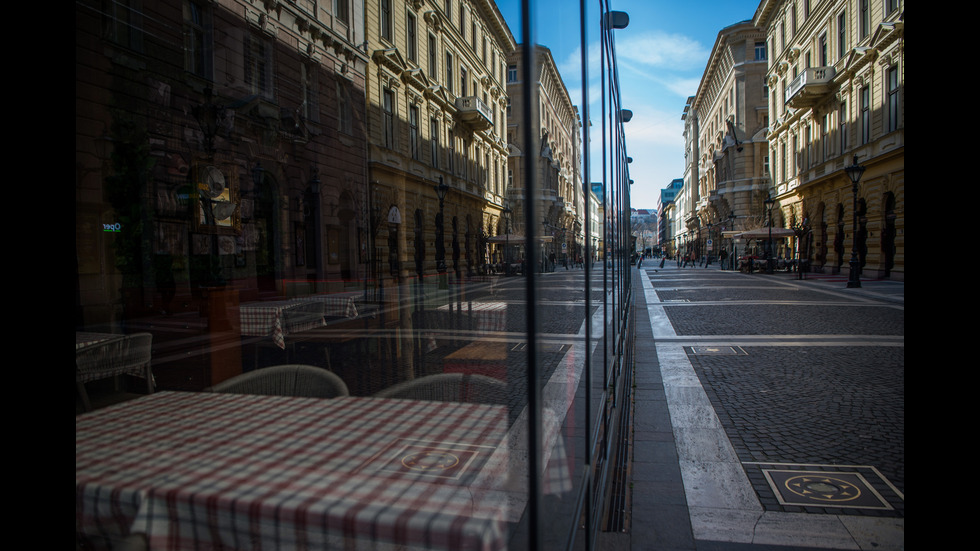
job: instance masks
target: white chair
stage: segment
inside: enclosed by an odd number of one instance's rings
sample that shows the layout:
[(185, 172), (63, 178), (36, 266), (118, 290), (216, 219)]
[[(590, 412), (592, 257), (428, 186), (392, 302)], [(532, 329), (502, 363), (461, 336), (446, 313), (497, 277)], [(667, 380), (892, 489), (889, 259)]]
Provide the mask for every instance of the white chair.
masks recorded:
[(152, 333), (136, 333), (94, 344), (76, 350), (76, 386), (81, 397), (85, 411), (91, 411), (91, 404), (85, 386), (86, 382), (104, 379), (125, 374), (145, 378), (148, 393), (153, 393), (155, 385), (151, 365)]
[(322, 368), (314, 366), (298, 364), (288, 364), (266, 367), (236, 376), (210, 387), (211, 392), (222, 393), (306, 397), (330, 398), (350, 395), (348, 387), (340, 377)]

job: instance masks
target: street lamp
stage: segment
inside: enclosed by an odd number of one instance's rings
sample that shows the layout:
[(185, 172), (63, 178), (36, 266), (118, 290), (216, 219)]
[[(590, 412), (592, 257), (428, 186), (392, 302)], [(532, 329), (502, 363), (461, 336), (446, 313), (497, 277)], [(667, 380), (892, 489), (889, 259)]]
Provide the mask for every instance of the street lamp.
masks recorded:
[(864, 166), (858, 164), (858, 156), (854, 155), (853, 160), (853, 164), (844, 168), (845, 171), (852, 183), (852, 192), (853, 196), (852, 211), (853, 215), (852, 232), (852, 249), (851, 258), (849, 263), (850, 269), (849, 279), (847, 284), (847, 288), (861, 288), (860, 282), (857, 237), (858, 218), (857, 207), (858, 184), (865, 170)]
[[(732, 253), (730, 261), (730, 265), (733, 272), (735, 268), (736, 259), (735, 237), (733, 232), (731, 236)], [(734, 223), (736, 216), (733, 211), (728, 214), (729, 224), (729, 231), (734, 232)]]
[(714, 245), (712, 237), (712, 231), (713, 223), (709, 222), (707, 224), (706, 252), (706, 256), (705, 269), (710, 265), (711, 254), (713, 250)]
[(775, 203), (775, 202), (770, 193), (764, 202), (765, 207), (768, 217), (768, 230), (769, 234), (768, 239), (767, 262), (767, 274), (773, 274), (773, 260), (772, 256), (773, 252), (772, 247), (772, 209)]
[(509, 244), (510, 222), (512, 211), (509, 207), (505, 206), (501, 213), (504, 217), (505, 227), (505, 243), (504, 256), (504, 275), (510, 275), (510, 261)]
[(443, 177), (439, 175), (439, 184), (434, 187), (439, 200), (439, 212), (436, 219), (436, 251), (437, 271), (441, 274), (446, 272), (444, 236), (444, 199), (450, 187), (444, 183)]

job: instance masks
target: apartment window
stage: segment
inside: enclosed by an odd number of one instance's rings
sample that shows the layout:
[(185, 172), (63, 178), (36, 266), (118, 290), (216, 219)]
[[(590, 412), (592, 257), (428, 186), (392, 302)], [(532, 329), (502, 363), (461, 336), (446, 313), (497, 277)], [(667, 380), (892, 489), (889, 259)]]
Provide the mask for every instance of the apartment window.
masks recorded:
[(763, 61), (767, 59), (766, 46), (764, 42), (755, 42), (755, 48), (754, 52), (755, 54), (754, 59), (757, 61)]
[(393, 31), (392, 10), (392, 0), (380, 0), (380, 28), (381, 38), (392, 42)]
[(406, 51), (408, 59), (414, 62), (418, 62), (417, 41), (417, 21), (415, 15), (409, 12), (406, 17)]
[(819, 37), (818, 42), (818, 65), (822, 67), (829, 65), (828, 58), (828, 48), (827, 37), (826, 33), (822, 33)]
[(453, 68), (454, 59), (452, 53), (447, 51), (445, 58), (445, 69), (446, 73), (445, 78), (445, 82), (448, 89), (451, 93), (453, 90), (453, 81), (454, 77)]
[(336, 80), (336, 89), (338, 109), (338, 131), (342, 133), (351, 134), (353, 126), (352, 122), (353, 118), (350, 96), (347, 81), (341, 77)]
[(830, 130), (830, 113), (825, 113), (822, 118), (821, 131), (822, 157), (821, 161), (825, 162), (830, 159), (831, 153)]
[(885, 15), (887, 15), (898, 9), (899, 0), (884, 0)]
[(451, 0), (445, 0), (444, 5), (444, 12), (447, 19), (450, 23), (452, 22), (451, 11)]
[(787, 151), (786, 144), (782, 143), (780, 146), (780, 181), (784, 183), (787, 179), (788, 170), (787, 172)]
[(193, 0), (186, 0), (183, 5), (185, 65), (185, 70), (200, 77), (208, 79), (212, 79), (212, 55), (211, 16), (209, 6), (199, 1)]
[(815, 159), (813, 154), (814, 150), (813, 146), (812, 125), (808, 124), (804, 130), (804, 136), (805, 146), (803, 152), (804, 157), (801, 168), (801, 172), (811, 167)]
[(142, 52), (143, 46), (142, 0), (111, 0), (105, 3), (104, 12), (104, 31), (106, 38), (121, 46)]
[(838, 112), (838, 124), (840, 141), (839, 139), (840, 153), (842, 154), (846, 151), (848, 146), (847, 125), (847, 104), (842, 102), (839, 107)]
[(799, 140), (797, 135), (792, 135), (792, 151), (794, 155), (794, 162), (795, 166), (793, 168), (792, 174), (798, 175), (802, 171), (803, 165), (802, 160), (803, 156), (803, 152), (799, 146)]
[(439, 167), (439, 134), (440, 130), (438, 121), (435, 117), (430, 120), (430, 160), (432, 167), (438, 169)]
[(394, 144), (395, 136), (394, 131), (395, 105), (394, 92), (389, 89), (383, 89), (383, 128), (384, 146), (390, 148), (394, 148)]
[(847, 25), (846, 16), (845, 12), (841, 12), (838, 17), (837, 25), (838, 43), (838, 59), (842, 59), (847, 51), (846, 33)]
[(509, 65), (507, 69), (507, 83), (518, 82), (518, 73), (516, 65)]
[(461, 65), (460, 74), (460, 95), (464, 97), (467, 96), (467, 71), (465, 67)]
[(316, 122), (319, 120), (318, 75), (318, 64), (313, 62), (303, 62), (301, 66), (302, 104), (302, 113), (304, 118), (309, 121)]
[(419, 156), (419, 110), (416, 105), (412, 105), (409, 109), (410, 150), (410, 154), (413, 159), (418, 160)]
[(428, 38), (429, 77), (433, 79), (437, 78), (437, 55), (436, 40), (434, 36), (430, 34)]
[(273, 76), (273, 47), (269, 40), (255, 33), (246, 33), (244, 50), (245, 58), (244, 66), (245, 70), (245, 82), (252, 94), (271, 99), (274, 95)]
[(475, 21), (471, 21), (471, 30), (470, 43), (471, 47), (474, 52), (476, 51), (477, 30), (477, 26)]
[(334, 15), (337, 20), (345, 24), (349, 24), (349, 0), (334, 0)]
[(871, 124), (870, 87), (865, 86), (860, 92), (860, 110), (861, 132), (861, 144), (868, 144), (871, 140)]
[(858, 20), (859, 28), (859, 39), (862, 40), (870, 34), (870, 21), (869, 0), (858, 0), (859, 10), (859, 16)]
[(460, 15), (459, 18), (459, 27), (460, 35), (465, 43), (465, 11), (462, 2), (460, 2), (460, 6), (459, 11)]
[(448, 170), (450, 174), (454, 173), (456, 162), (456, 147), (457, 139), (450, 130), (450, 135), (447, 141), (448, 147)]
[(898, 67), (890, 67), (887, 72), (887, 90), (888, 96), (887, 100), (888, 118), (888, 132), (897, 130), (899, 126), (900, 103), (899, 90)]

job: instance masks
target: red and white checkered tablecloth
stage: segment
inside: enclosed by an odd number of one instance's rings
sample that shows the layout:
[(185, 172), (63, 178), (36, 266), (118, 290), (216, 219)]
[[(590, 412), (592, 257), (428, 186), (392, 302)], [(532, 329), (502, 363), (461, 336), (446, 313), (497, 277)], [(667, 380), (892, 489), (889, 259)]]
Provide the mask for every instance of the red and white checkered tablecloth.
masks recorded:
[[(270, 336), (279, 348), (284, 349), (286, 333), (283, 324), (284, 311), (310, 301), (316, 301), (323, 302), (325, 309), (324, 314), (328, 316), (345, 317), (352, 319), (357, 317), (357, 310), (353, 298), (349, 296), (316, 295), (306, 297), (277, 301), (267, 301), (242, 304), (240, 308), (240, 315), (241, 331), (243, 335), (252, 336)], [(325, 322), (321, 319), (319, 323), (312, 323), (293, 330), (306, 330), (323, 326)]]
[(76, 528), (85, 534), (117, 537), (132, 533), (146, 534), (150, 549), (295, 549), (372, 548), (377, 544), (416, 545), (431, 549), (491, 551), (506, 548), (508, 503), (498, 488), (505, 482), (508, 460), (505, 443), (508, 413), (501, 406), (352, 397), (319, 399), (164, 391), (76, 417)]

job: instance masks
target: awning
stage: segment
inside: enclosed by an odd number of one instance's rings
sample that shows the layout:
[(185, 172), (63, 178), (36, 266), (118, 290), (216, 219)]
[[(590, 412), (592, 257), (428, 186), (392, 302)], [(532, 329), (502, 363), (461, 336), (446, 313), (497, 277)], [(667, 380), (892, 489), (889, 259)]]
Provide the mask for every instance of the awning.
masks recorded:
[[(734, 236), (735, 238), (744, 239), (768, 239), (770, 235), (770, 228), (766, 227), (763, 227), (739, 233)], [(772, 227), (771, 230), (771, 236), (775, 238), (792, 237), (796, 235), (793, 229)]]
[[(526, 240), (525, 236), (521, 234), (511, 234), (507, 235), (498, 235), (487, 238), (488, 243), (496, 244), (523, 245), (525, 244)], [(542, 242), (549, 243), (554, 240), (553, 236), (548, 235), (544, 236), (535, 236), (534, 240), (539, 243)]]

